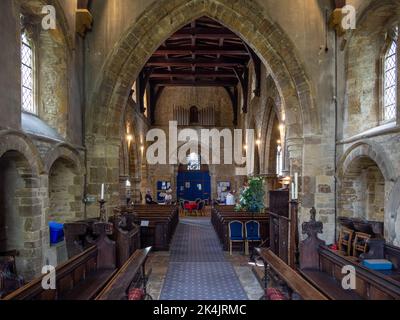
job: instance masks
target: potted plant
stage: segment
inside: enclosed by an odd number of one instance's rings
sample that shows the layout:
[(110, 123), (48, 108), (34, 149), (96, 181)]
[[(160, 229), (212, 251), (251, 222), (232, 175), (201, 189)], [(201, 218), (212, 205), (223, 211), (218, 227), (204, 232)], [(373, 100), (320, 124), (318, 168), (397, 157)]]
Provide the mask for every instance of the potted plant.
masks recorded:
[(263, 178), (257, 177), (253, 177), (248, 179), (248, 184), (241, 192), (240, 196), (239, 203), (236, 207), (236, 211), (244, 211), (256, 213), (260, 213), (265, 208), (264, 203), (264, 197), (265, 193), (263, 185), (264, 182)]

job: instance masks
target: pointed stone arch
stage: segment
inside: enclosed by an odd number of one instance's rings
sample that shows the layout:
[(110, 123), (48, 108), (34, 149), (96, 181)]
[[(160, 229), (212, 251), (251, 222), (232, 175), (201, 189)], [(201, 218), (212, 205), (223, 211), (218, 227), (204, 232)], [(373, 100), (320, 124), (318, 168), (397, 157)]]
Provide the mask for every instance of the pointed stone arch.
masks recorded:
[[(86, 140), (89, 147), (88, 154), (89, 166), (96, 170), (96, 163), (99, 158), (110, 158), (118, 154), (120, 132), (122, 125), (124, 110), (132, 84), (148, 59), (166, 38), (193, 20), (203, 16), (207, 16), (216, 20), (237, 34), (250, 46), (263, 62), (279, 87), (280, 93), (284, 100), (287, 130), (287, 136), (297, 143), (303, 139), (304, 135), (320, 134), (320, 124), (318, 112), (315, 107), (310, 85), (294, 46), (289, 38), (278, 25), (269, 18), (261, 7), (255, 1), (239, 0), (234, 1), (228, 0), (161, 0), (153, 3), (125, 33), (108, 57), (96, 86), (86, 118), (87, 122)], [(113, 176), (110, 182), (113, 186), (112, 198), (116, 199), (118, 176)], [(301, 164), (301, 154), (296, 151), (296, 156)], [(90, 183), (99, 183), (95, 181), (89, 176)], [(109, 163), (116, 163), (111, 158)]]

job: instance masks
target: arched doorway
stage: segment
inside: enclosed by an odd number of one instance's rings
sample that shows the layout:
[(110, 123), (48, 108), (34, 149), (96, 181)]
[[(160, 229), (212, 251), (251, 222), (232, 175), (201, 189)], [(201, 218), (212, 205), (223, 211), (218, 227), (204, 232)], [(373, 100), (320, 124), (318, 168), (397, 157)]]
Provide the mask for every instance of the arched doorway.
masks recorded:
[(178, 169), (177, 182), (177, 201), (184, 200), (194, 201), (197, 199), (207, 200), (209, 202), (211, 198), (211, 179), (208, 165), (201, 164), (201, 157), (196, 153), (192, 153), (188, 155), (187, 164), (180, 164)]
[[(395, 189), (396, 174), (390, 159), (378, 144), (362, 141), (351, 146), (345, 153), (339, 163), (338, 178), (339, 176), (338, 193), (338, 215), (348, 217), (356, 217), (371, 221), (384, 222), (384, 235), (386, 240), (391, 243), (396, 239), (395, 225), (397, 214), (390, 205), (392, 202)], [(385, 198), (388, 200), (385, 207)], [(396, 193), (395, 197), (399, 197)]]

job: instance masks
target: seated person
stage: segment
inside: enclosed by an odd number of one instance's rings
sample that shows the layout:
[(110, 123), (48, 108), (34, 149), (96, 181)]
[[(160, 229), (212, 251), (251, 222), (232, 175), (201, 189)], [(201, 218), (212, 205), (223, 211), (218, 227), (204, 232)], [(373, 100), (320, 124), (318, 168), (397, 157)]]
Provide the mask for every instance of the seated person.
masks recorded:
[(146, 204), (159, 204), (156, 202), (154, 202), (152, 197), (151, 194), (150, 190), (147, 190), (145, 198)]

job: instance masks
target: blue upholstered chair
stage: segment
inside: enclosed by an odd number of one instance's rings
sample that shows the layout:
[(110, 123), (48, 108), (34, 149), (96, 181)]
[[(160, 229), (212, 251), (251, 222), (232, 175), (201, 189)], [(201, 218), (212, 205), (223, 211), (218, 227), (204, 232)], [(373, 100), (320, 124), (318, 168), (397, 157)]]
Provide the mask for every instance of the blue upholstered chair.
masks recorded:
[(247, 255), (249, 252), (249, 242), (253, 243), (254, 242), (260, 242), (262, 241), (260, 233), (260, 224), (258, 221), (250, 220), (252, 221), (247, 221), (245, 224), (245, 250)]
[(229, 235), (230, 251), (230, 255), (232, 255), (232, 247), (234, 242), (240, 242), (244, 244), (245, 242), (245, 240), (243, 230), (243, 223), (239, 221), (231, 221), (229, 224)]

